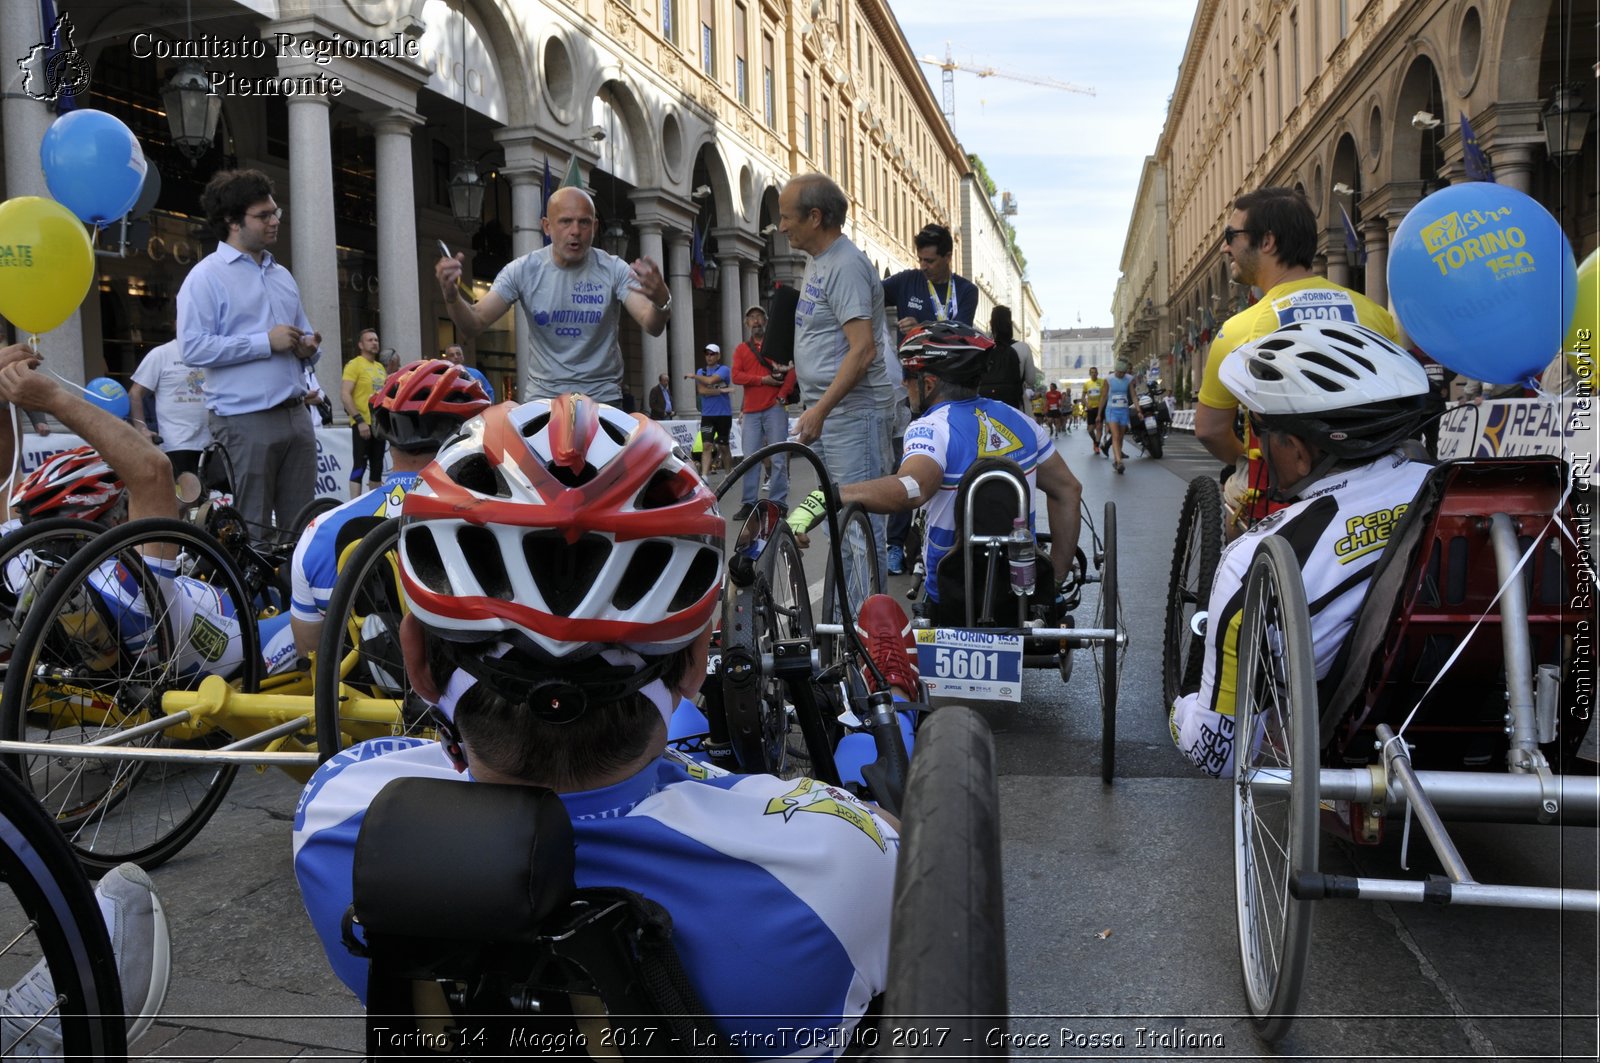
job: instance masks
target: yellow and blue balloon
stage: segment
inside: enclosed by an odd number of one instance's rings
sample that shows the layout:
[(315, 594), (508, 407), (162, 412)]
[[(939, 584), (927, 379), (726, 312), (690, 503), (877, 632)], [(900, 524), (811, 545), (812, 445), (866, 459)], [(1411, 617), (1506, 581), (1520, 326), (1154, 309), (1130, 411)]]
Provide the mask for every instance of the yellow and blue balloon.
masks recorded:
[(1430, 356), (1463, 376), (1498, 384), (1531, 383), (1559, 353), (1577, 301), (1575, 260), (1569, 243), (1556, 219), (1531, 197), (1505, 186), (1486, 182), (1471, 182), (1447, 187), (1423, 199), (1401, 222), (1389, 254), (1388, 284), (1395, 311), (1406, 332)]
[(131, 408), (130, 397), (122, 384), (108, 377), (98, 377), (85, 384), (85, 399), (119, 419), (127, 418)]
[(29, 333), (44, 333), (65, 322), (81, 304), (94, 277), (94, 251), (82, 222), (60, 203), (41, 197), (17, 197), (0, 204), (0, 315)]

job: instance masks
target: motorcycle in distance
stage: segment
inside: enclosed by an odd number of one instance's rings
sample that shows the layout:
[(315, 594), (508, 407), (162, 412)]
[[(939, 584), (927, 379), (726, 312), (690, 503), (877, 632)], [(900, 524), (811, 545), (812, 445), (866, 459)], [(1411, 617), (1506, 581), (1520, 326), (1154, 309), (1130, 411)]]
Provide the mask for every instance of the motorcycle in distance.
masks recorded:
[(1137, 411), (1130, 416), (1127, 437), (1154, 458), (1159, 459), (1163, 456), (1164, 441), (1171, 429), (1171, 415), (1159, 383), (1149, 381), (1137, 397)]

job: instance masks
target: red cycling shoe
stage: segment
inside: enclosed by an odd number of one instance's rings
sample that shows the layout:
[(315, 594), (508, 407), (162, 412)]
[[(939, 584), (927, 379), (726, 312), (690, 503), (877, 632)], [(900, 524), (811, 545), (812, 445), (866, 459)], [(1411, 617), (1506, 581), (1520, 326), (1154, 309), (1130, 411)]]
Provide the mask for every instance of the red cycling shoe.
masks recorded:
[[(855, 622), (856, 631), (870, 657), (890, 686), (899, 688), (914, 700), (926, 700), (926, 695), (919, 678), (916, 648), (910, 620), (899, 602), (887, 594), (876, 594), (867, 598), (862, 604)], [(869, 691), (876, 690), (876, 685), (870, 670), (863, 669), (864, 678)]]

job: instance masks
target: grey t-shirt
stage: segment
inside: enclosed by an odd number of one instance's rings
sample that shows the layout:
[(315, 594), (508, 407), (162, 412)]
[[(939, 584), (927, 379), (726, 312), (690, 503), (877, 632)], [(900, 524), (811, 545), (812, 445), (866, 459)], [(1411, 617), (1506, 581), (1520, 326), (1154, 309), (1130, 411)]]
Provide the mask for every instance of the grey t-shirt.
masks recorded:
[(520, 304), (523, 323), (530, 337), (529, 377), (523, 399), (549, 398), (569, 392), (582, 392), (602, 402), (617, 403), (621, 398), (622, 359), (615, 340), (623, 300), (635, 288), (628, 263), (592, 247), (587, 261), (569, 270), (552, 262), (550, 246), (513, 260), (495, 278), (491, 290), (509, 303)]
[[(842, 327), (845, 322), (868, 318), (875, 350), (887, 328), (882, 285), (869, 258), (842, 234), (821, 254), (812, 259), (800, 291), (795, 320), (795, 363), (801, 398), (808, 405), (819, 400), (838, 375), (849, 346)], [(881, 349), (863, 378), (839, 404), (838, 409), (889, 402), (891, 391)]]

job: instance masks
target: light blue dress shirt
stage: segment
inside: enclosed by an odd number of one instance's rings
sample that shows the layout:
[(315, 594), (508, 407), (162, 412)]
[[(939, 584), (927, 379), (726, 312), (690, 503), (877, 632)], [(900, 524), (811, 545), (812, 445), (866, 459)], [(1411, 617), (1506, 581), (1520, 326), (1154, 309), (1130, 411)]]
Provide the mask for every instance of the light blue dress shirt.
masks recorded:
[(206, 370), (205, 391), (207, 408), (221, 417), (268, 410), (306, 394), (302, 362), (291, 351), (272, 352), (268, 332), (278, 324), (291, 324), (307, 332), (314, 331), (301, 304), (299, 289), (290, 272), (264, 251), (259, 265), (250, 255), (224, 242), (190, 271), (179, 290), (177, 332), (185, 364)]

